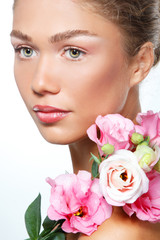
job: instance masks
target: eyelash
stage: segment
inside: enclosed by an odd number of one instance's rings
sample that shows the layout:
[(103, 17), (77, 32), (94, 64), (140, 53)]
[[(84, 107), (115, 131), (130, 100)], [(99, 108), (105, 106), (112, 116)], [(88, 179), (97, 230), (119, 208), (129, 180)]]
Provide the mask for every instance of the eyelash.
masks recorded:
[[(24, 60), (25, 58), (25, 60), (29, 60), (35, 56), (36, 55), (32, 56), (33, 54), (37, 54), (37, 52), (30, 47), (24, 46), (20, 46), (18, 47), (17, 47), (13, 50), (15, 50), (15, 54), (16, 52), (20, 58)], [(20, 52), (24, 50), (28, 50), (32, 52), (32, 55), (27, 57), (28, 56), (22, 56), (22, 52)]]
[[(63, 50), (62, 56), (66, 55), (66, 58), (70, 60), (71, 61), (80, 61), (83, 56), (86, 55), (86, 52), (76, 47), (68, 46), (70, 47), (65, 47)], [(37, 54), (37, 52), (30, 47), (24, 46), (20, 46), (18, 47), (17, 47), (14, 49), (16, 54), (17, 52), (19, 56), (19, 57), (24, 60), (29, 60), (35, 56), (31, 56), (34, 54)], [(32, 52), (32, 55), (27, 57), (28, 56), (24, 56), (24, 53), (22, 57), (22, 52), (20, 51), (28, 50)], [(78, 56), (74, 58), (75, 57), (71, 56), (71, 51), (77, 51)]]
[[(64, 50), (63, 54), (67, 54), (67, 52), (70, 56), (68, 56), (67, 57), (69, 60), (74, 61), (80, 61), (85, 54), (86, 56), (86, 52), (76, 47), (69, 46), (69, 47), (64, 48)], [(77, 51), (79, 55), (78, 56), (77, 58), (71, 57), (71, 55), (70, 55), (71, 51)], [(70, 54), (69, 52), (70, 51)]]

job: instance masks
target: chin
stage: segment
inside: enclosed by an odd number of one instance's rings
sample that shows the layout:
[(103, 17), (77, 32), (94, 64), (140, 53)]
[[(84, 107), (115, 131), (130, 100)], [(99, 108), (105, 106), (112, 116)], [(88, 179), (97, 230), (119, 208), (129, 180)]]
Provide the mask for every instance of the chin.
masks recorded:
[(71, 143), (68, 142), (70, 142), (68, 138), (67, 139), (62, 136), (58, 136), (54, 134), (55, 135), (51, 134), (47, 134), (46, 131), (44, 134), (41, 130), (40, 132), (41, 134), (44, 139), (48, 142), (52, 144), (66, 145)]
[(43, 138), (48, 142), (52, 144), (67, 145), (69, 145), (80, 141), (84, 139), (88, 138), (86, 133), (85, 131), (84, 135), (74, 132), (74, 133), (68, 130), (68, 128), (66, 131), (58, 130), (60, 131), (47, 127), (45, 128), (38, 128)]

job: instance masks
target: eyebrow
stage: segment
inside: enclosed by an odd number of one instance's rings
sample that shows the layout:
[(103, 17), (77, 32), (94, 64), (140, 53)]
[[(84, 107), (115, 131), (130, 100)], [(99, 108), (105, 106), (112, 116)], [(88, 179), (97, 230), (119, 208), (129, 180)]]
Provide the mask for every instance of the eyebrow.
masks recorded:
[[(67, 40), (74, 37), (81, 36), (86, 36), (93, 37), (97, 36), (97, 34), (90, 32), (87, 30), (69, 30), (67, 31), (58, 33), (54, 35), (49, 38), (49, 42), (54, 43), (55, 43)], [(32, 37), (31, 37), (26, 34), (25, 34), (18, 30), (12, 30), (11, 34), (10, 35), (11, 37), (15, 37), (25, 41), (32, 42)]]
[(25, 34), (20, 31), (16, 30), (12, 30), (12, 32), (10, 34), (11, 37), (15, 37), (25, 41), (32, 42), (32, 38), (26, 34)]
[(94, 33), (92, 33), (87, 30), (70, 30), (60, 33), (58, 33), (53, 36), (51, 36), (50, 41), (52, 43), (56, 43), (58, 42), (67, 40), (74, 37), (81, 36), (86, 36), (93, 37), (98, 36)]

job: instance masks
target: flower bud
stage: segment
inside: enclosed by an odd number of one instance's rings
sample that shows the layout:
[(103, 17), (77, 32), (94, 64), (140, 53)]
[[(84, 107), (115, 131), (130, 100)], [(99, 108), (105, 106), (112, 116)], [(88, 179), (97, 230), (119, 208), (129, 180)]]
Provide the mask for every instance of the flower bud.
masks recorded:
[(136, 156), (138, 161), (141, 168), (143, 168), (143, 170), (147, 172), (151, 171), (152, 166), (150, 166), (154, 163), (152, 162), (155, 162), (157, 158), (159, 153), (156, 152), (159, 150), (155, 151), (153, 149), (148, 146), (142, 145), (138, 145), (135, 152), (134, 153)]
[(148, 142), (146, 141), (144, 141), (139, 144), (138, 144), (136, 149), (137, 151), (140, 147), (141, 146), (148, 146)]
[(109, 144), (104, 144), (101, 149), (106, 155), (109, 155), (113, 153), (114, 151), (115, 150), (113, 145)]
[(135, 132), (135, 133), (132, 134), (131, 140), (133, 144), (137, 145), (141, 143), (143, 140), (144, 142), (144, 139), (143, 135)]
[(140, 158), (139, 164), (141, 168), (143, 168), (147, 165), (148, 167), (152, 161), (152, 155), (150, 153), (146, 153), (146, 155), (145, 153), (141, 159)]

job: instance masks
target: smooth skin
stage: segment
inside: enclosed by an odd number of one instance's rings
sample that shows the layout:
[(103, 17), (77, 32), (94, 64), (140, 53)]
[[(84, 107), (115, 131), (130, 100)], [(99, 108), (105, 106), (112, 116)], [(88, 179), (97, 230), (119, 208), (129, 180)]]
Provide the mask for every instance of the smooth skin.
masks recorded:
[[(97, 154), (97, 146), (87, 138), (86, 131), (91, 124), (93, 124), (98, 115), (105, 115), (109, 113), (120, 113), (134, 121), (136, 116), (140, 109), (138, 90), (138, 83), (145, 78), (153, 64), (154, 59), (152, 43), (148, 42), (144, 44), (138, 54), (132, 58), (128, 58), (123, 48), (123, 37), (119, 28), (109, 21), (87, 9), (81, 8), (77, 1), (67, 0), (28, 0), (26, 5), (23, 0), (18, 0), (14, 9), (13, 30), (11, 34), (11, 41), (15, 51), (15, 77), (19, 90), (26, 105), (31, 115), (43, 137), (49, 142), (59, 144), (68, 144), (70, 149), (75, 174), (80, 169), (90, 171), (91, 166), (89, 165), (90, 152)], [(140, 232), (144, 233), (144, 227), (151, 233), (154, 231), (154, 235), (159, 237), (158, 228), (160, 226), (146, 223), (144, 225), (137, 220), (129, 219), (120, 208), (115, 208), (112, 217), (101, 225), (98, 230), (89, 237), (83, 236), (68, 235), (67, 239), (92, 240), (115, 239), (117, 233), (120, 240), (124, 238), (124, 226), (125, 228), (125, 238), (130, 235), (131, 228), (135, 232), (134, 239), (142, 239)], [(62, 109), (69, 111), (69, 113), (64, 119), (52, 124), (45, 124), (40, 121), (33, 110), (34, 105), (47, 105)], [(157, 238), (146, 238), (144, 239), (159, 239)]]

